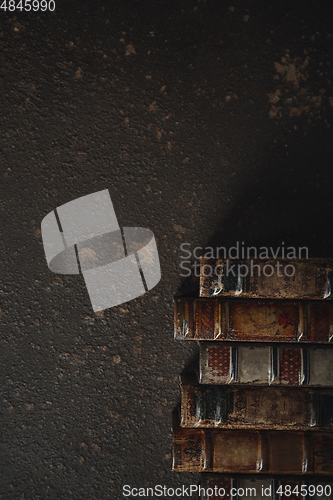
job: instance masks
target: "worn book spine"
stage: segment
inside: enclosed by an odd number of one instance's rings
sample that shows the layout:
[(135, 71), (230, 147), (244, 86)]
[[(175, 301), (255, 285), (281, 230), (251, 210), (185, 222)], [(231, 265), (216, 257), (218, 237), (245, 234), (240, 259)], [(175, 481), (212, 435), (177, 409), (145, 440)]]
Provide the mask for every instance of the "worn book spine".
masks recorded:
[(173, 471), (200, 472), (245, 473), (252, 474), (310, 474), (333, 475), (333, 433), (315, 432), (227, 430), (204, 429), (200, 428), (188, 429), (181, 428), (173, 431)]
[(191, 377), (183, 377), (181, 388), (181, 427), (190, 428), (196, 427), (209, 428), (243, 429), (284, 430), (322, 431), (333, 431), (333, 390), (321, 389), (276, 387), (245, 387), (221, 385), (200, 385), (195, 383)]
[(200, 297), (215, 297), (222, 296), (227, 297), (250, 298), (297, 299), (310, 299), (319, 300), (326, 299), (333, 300), (331, 287), (333, 266), (333, 261), (325, 259), (247, 259), (240, 260), (230, 259), (212, 259), (202, 258), (200, 264)]
[(175, 338), (189, 340), (217, 340), (221, 341), (232, 340), (262, 341), (269, 342), (305, 342), (328, 343), (333, 340), (333, 302), (327, 301), (309, 301), (295, 300), (291, 301), (231, 299), (177, 298), (175, 302)]
[(333, 350), (332, 346), (321, 347), (317, 346), (300, 347), (292, 345), (249, 343), (223, 343), (201, 342), (200, 347), (199, 381), (203, 384), (240, 384), (263, 385), (307, 386), (320, 387), (333, 387)]
[(302, 478), (295, 476), (274, 477), (274, 476), (261, 477), (259, 478), (251, 475), (244, 477), (205, 474), (198, 489), (201, 500), (219, 500), (231, 498), (231, 500), (238, 500), (242, 498), (253, 500), (294, 500), (311, 497), (314, 500), (333, 500), (333, 480), (325, 477), (318, 479), (318, 477), (310, 478), (308, 477)]

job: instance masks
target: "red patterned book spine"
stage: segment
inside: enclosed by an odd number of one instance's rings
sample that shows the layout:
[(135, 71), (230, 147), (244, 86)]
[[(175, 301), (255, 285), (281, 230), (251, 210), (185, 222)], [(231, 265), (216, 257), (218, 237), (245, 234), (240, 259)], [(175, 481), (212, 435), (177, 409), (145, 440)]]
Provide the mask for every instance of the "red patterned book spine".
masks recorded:
[(281, 354), (280, 365), (280, 375), (281, 383), (284, 383), (292, 385), (300, 385), (302, 382), (302, 349), (292, 349), (287, 347), (280, 350)]
[(219, 379), (222, 379), (229, 382), (233, 379), (232, 376), (232, 349), (228, 348), (221, 349), (220, 346), (211, 346), (209, 350), (208, 369), (211, 370), (212, 374)]

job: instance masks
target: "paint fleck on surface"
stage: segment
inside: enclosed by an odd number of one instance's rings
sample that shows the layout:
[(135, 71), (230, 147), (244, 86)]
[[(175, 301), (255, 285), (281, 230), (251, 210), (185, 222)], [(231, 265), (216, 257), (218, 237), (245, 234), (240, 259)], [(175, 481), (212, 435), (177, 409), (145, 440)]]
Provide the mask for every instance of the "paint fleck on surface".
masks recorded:
[(126, 51), (125, 55), (128, 56), (132, 54), (136, 54), (136, 52), (134, 46), (132, 44), (128, 44), (127, 46), (126, 44)]
[[(302, 56), (293, 56), (288, 49), (280, 60), (274, 62), (274, 79), (278, 82), (278, 86), (271, 92), (267, 94), (268, 100), (272, 105), (269, 111), (269, 117), (277, 121), (291, 119), (295, 120), (302, 116), (306, 118), (306, 126), (321, 119), (329, 126), (326, 116), (326, 109), (333, 104), (333, 99), (329, 96), (332, 73), (330, 61), (320, 61), (314, 56), (315, 49), (308, 48), (309, 50), (305, 50)], [(316, 39), (311, 37), (312, 42)]]

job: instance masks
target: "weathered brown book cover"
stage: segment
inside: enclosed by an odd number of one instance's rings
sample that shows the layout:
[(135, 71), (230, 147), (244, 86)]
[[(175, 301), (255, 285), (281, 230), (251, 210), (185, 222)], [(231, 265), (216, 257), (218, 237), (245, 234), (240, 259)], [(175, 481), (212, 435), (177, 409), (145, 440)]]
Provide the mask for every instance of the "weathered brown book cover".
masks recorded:
[(325, 259), (246, 259), (242, 260), (230, 259), (208, 259), (202, 258), (200, 264), (200, 297), (216, 297), (221, 296), (228, 297), (251, 298), (298, 299), (312, 299), (317, 300), (328, 299), (332, 300), (331, 285), (333, 266), (333, 261)]
[(243, 497), (252, 500), (275, 500), (279, 499), (284, 500), (294, 500), (311, 497), (317, 500), (331, 500), (333, 492), (333, 484), (332, 480), (324, 477), (319, 479), (318, 476), (302, 478), (295, 476), (282, 476), (284, 477), (264, 476), (258, 477), (251, 475), (240, 477), (236, 475), (232, 476), (205, 474), (198, 489), (201, 500), (220, 500), (230, 498), (236, 500)]
[(301, 347), (293, 345), (283, 344), (240, 343), (230, 342), (223, 343), (201, 342), (200, 347), (200, 358), (199, 381), (203, 384), (234, 384), (304, 386), (323, 387), (333, 387), (333, 346), (313, 346)]
[(305, 342), (328, 343), (333, 340), (333, 302), (327, 301), (316, 301), (286, 300), (282, 301), (272, 300), (220, 299), (188, 298), (176, 298), (175, 303), (175, 338), (189, 340), (239, 340), (273, 342)]
[(333, 475), (333, 433), (280, 431), (218, 430), (195, 428), (197, 429), (182, 429), (173, 430), (173, 471), (201, 472), (244, 473), (262, 474), (266, 473), (277, 474), (310, 474)]
[(184, 376), (182, 380), (181, 391), (181, 427), (223, 428), (230, 429), (298, 430), (311, 431), (333, 431), (333, 390), (321, 389), (278, 387), (246, 387), (222, 385), (198, 385), (192, 377)]

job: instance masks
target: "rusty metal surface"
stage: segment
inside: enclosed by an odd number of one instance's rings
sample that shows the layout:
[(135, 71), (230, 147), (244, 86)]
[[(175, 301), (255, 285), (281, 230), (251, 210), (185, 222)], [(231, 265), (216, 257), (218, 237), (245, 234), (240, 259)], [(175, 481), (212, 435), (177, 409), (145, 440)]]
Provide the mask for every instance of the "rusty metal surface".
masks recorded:
[[(331, 87), (332, 7), (331, 2), (263, 1), (228, 3), (219, 0), (193, 1), (56, 0), (55, 13), (1, 11), (0, 22), (1, 181), (0, 188), (1, 257), (0, 262), (0, 369), (2, 398), (0, 496), (4, 499), (66, 499), (84, 500), (121, 498), (124, 483), (137, 487), (153, 484), (179, 485), (199, 481), (198, 475), (171, 473), (170, 411), (179, 403), (178, 376), (197, 355), (197, 345), (173, 341), (173, 295), (178, 291), (198, 290), (198, 279), (181, 275), (179, 246), (185, 241), (194, 246), (234, 245), (236, 239), (251, 244), (308, 246), (311, 256), (331, 257), (333, 237), (326, 218), (332, 212), (332, 125)], [(83, 278), (53, 275), (46, 266), (40, 231), (41, 220), (49, 211), (74, 199), (104, 189), (109, 189), (121, 228), (131, 224), (152, 229), (156, 238), (162, 269), (162, 282), (149, 294), (97, 316), (92, 313)]]

